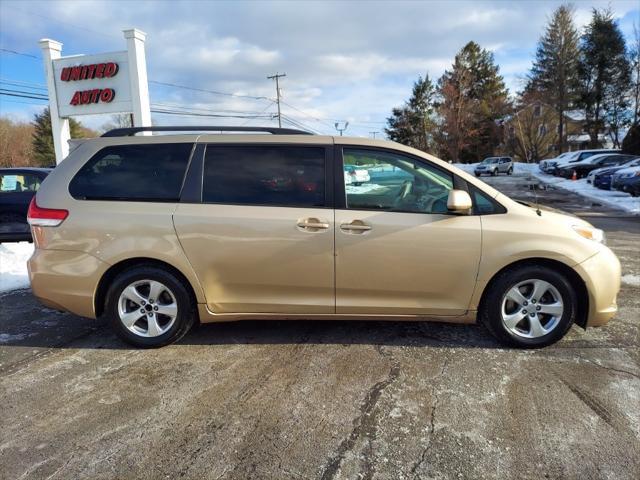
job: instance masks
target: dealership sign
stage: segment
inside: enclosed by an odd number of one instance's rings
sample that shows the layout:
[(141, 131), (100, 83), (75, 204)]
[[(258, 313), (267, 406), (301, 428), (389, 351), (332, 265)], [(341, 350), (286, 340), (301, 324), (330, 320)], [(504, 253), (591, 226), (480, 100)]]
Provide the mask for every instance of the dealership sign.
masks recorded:
[(64, 57), (53, 61), (53, 66), (57, 98), (58, 110), (61, 117), (102, 113), (115, 113), (132, 112), (131, 93), (129, 75), (128, 55), (126, 51), (74, 57)]
[(43, 39), (39, 42), (43, 52), (56, 157), (56, 162), (60, 163), (69, 153), (69, 117), (83, 115), (130, 113), (133, 119), (133, 126), (151, 126), (151, 120), (144, 45), (147, 34), (136, 29), (123, 30), (127, 45), (127, 51), (61, 57), (62, 44), (54, 40)]

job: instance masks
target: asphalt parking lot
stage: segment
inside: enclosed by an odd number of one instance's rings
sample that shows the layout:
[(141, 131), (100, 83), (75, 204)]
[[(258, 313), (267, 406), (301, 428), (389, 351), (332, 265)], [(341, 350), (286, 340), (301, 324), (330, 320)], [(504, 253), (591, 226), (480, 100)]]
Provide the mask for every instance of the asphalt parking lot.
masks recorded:
[[(422, 323), (336, 322), (244, 322), (201, 326), (178, 344), (158, 350), (137, 350), (126, 347), (98, 322), (42, 308), (27, 289), (0, 295), (0, 478), (78, 478), (107, 479), (205, 478), (344, 479), (375, 478), (595, 478), (638, 479), (640, 470), (640, 286), (623, 283), (618, 316), (606, 327), (584, 331), (576, 327), (557, 345), (537, 352), (501, 348), (482, 327)], [(622, 260), (623, 274), (640, 275), (640, 220), (566, 192), (549, 189), (538, 192), (540, 203), (574, 212), (607, 231), (609, 244)], [(487, 178), (488, 182), (510, 195), (532, 200), (525, 176)]]

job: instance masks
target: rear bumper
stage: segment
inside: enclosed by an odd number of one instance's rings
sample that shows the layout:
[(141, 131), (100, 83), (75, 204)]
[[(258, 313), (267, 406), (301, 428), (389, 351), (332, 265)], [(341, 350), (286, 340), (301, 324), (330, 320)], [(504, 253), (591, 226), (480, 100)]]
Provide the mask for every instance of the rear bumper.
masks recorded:
[(56, 250), (45, 250), (36, 248), (33, 255), (28, 262), (29, 276), (33, 293), (42, 303), (53, 308), (65, 310), (81, 316), (95, 318), (94, 297), (100, 279), (109, 266), (95, 257), (83, 252)]
[(593, 327), (605, 325), (617, 312), (617, 296), (620, 290), (621, 276), (620, 262), (614, 253), (608, 248), (603, 246), (600, 252), (574, 267), (585, 283), (589, 297), (589, 305), (586, 326)]

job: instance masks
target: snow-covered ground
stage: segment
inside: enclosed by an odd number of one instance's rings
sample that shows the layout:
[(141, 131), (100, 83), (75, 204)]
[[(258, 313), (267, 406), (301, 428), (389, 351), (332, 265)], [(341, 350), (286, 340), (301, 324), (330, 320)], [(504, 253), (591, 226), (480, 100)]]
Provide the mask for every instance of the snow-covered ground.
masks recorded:
[[(546, 174), (540, 171), (537, 164), (514, 163), (514, 174), (529, 174), (547, 184), (562, 188), (595, 201), (623, 209), (631, 213), (640, 214), (640, 197), (633, 197), (629, 194), (614, 190), (610, 191), (597, 189), (586, 181), (586, 179), (575, 180), (575, 181)], [(455, 164), (455, 166), (469, 173), (473, 174), (476, 164)]]
[(29, 287), (29, 282), (26, 262), (32, 254), (34, 248), (33, 244), (24, 242), (18, 243), (8, 243), (0, 244), (0, 292)]

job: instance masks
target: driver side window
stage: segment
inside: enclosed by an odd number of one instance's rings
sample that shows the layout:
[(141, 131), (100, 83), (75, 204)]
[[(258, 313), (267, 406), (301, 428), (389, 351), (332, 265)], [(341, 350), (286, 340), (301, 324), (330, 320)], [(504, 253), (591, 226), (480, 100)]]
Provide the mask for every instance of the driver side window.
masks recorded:
[(396, 153), (369, 149), (343, 148), (344, 165), (343, 169), (347, 208), (354, 209), (389, 211), (430, 214), (447, 214), (447, 200), (449, 192), (453, 187), (453, 175), (426, 164)]

